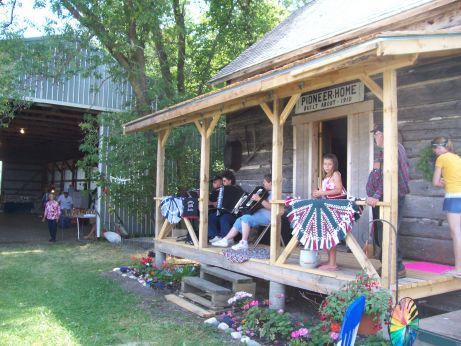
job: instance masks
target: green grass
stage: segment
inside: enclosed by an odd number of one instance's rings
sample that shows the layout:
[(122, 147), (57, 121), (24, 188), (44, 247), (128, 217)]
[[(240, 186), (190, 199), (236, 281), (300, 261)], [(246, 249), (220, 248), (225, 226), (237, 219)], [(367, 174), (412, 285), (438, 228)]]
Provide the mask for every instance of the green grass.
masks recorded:
[(119, 248), (103, 243), (95, 243), (84, 245), (59, 244), (32, 246), (0, 247), (0, 345), (178, 345), (222, 345), (227, 343), (217, 331), (207, 328), (200, 319), (188, 317), (180, 312), (175, 313), (172, 309), (166, 309), (162, 297), (154, 299), (148, 308), (142, 307), (140, 298), (124, 290), (115, 282), (101, 274), (121, 265), (129, 264), (131, 254)]

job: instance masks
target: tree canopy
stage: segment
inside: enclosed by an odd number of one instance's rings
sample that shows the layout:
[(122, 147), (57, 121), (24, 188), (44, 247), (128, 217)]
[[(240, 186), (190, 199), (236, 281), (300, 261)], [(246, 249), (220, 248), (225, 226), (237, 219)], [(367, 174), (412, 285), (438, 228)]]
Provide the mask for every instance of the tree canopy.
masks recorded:
[[(59, 25), (50, 21), (45, 30), (51, 40), (64, 37), (83, 46), (97, 48), (106, 53), (105, 63), (111, 63), (113, 78), (126, 78), (132, 86), (135, 97), (132, 106), (132, 114), (113, 114), (109, 117), (101, 117), (99, 125), (103, 123), (110, 131), (102, 138), (113, 153), (97, 157), (97, 134), (94, 130), (95, 123), (93, 118), (81, 124), (86, 137), (81, 149), (87, 157), (80, 164), (89, 171), (101, 157), (108, 163), (111, 159), (111, 176), (132, 178), (133, 184), (114, 185), (113, 190), (121, 191), (119, 201), (123, 201), (123, 189), (127, 193), (142, 191), (148, 195), (153, 191), (151, 181), (154, 169), (152, 136), (137, 137), (123, 136), (121, 132), (121, 124), (128, 119), (147, 114), (185, 99), (190, 98), (211, 90), (207, 82), (214, 74), (254, 43), (283, 19), (290, 11), (306, 1), (298, 0), (106, 0), (35, 0), (35, 7), (50, 7), (59, 19)], [(167, 147), (167, 158), (176, 162), (177, 185), (190, 184), (195, 177), (191, 172), (188, 165), (197, 166), (200, 151), (189, 145), (190, 139), (197, 135), (195, 127), (184, 127), (173, 131)], [(15, 0), (0, 0), (0, 7), (8, 7), (11, 19), (2, 24), (1, 39), (9, 38), (1, 44), (15, 45), (12, 39), (20, 40), (22, 31), (13, 25), (17, 5)], [(0, 96), (4, 97), (2, 104), (11, 108), (12, 93), (16, 76), (1, 77)], [(15, 52), (6, 53), (5, 49), (0, 50), (0, 67), (2, 73), (21, 56), (21, 49), (17, 48)], [(146, 153), (150, 157), (148, 166), (140, 162)], [(184, 164), (185, 147), (189, 164)], [(24, 63), (17, 71), (29, 67)], [(6, 109), (0, 108), (1, 114), (7, 114)], [(46, 55), (42, 55), (42, 62), (46, 62)], [(104, 184), (111, 184), (106, 176)], [(88, 67), (87, 73), (93, 73), (92, 69)], [(94, 67), (103, 61), (95, 61)], [(212, 153), (218, 161), (219, 155)], [(223, 167), (218, 163), (215, 169)], [(22, 53), (30, 48), (23, 48)]]

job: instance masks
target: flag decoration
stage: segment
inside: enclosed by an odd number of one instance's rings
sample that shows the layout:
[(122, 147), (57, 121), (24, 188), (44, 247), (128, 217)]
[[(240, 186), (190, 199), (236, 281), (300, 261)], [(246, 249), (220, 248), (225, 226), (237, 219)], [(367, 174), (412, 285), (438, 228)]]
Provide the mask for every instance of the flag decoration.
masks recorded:
[(298, 199), (288, 198), (285, 203), (288, 209), (288, 219), (293, 230), (292, 234), (297, 236), (298, 241), (308, 250), (330, 249), (346, 238), (347, 233), (351, 231), (354, 222), (359, 219), (361, 210), (353, 200), (343, 199), (332, 200), (322, 199)]
[(181, 198), (170, 196), (166, 196), (162, 198), (160, 205), (160, 209), (163, 216), (170, 224), (176, 224), (180, 222), (183, 211), (183, 203)]

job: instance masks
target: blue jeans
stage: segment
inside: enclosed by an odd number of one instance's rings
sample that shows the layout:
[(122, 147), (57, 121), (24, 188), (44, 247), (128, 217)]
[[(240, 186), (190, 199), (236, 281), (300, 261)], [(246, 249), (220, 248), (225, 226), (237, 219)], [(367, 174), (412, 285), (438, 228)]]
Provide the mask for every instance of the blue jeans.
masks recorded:
[[(398, 218), (397, 222), (398, 222), (396, 230), (397, 232), (396, 240), (397, 256), (397, 270), (399, 271), (404, 269), (403, 260), (400, 248), (399, 233), (398, 231), (402, 220), (404, 203), (405, 203), (405, 196), (398, 198)], [(379, 247), (382, 248), (383, 230), (383, 226), (382, 222), (375, 222), (374, 225), (373, 243)], [(379, 219), (379, 207), (373, 207), (372, 210), (373, 218), (374, 220)], [(381, 261), (382, 259), (382, 250), (381, 252)]]
[(235, 222), (233, 226), (235, 228), (241, 233), (242, 233), (242, 222), (247, 224), (252, 228), (263, 225), (265, 225), (269, 224), (271, 220), (267, 216), (260, 213), (256, 213), (252, 215), (248, 214), (238, 218)]
[(51, 240), (55, 241), (56, 240), (57, 226), (57, 222), (55, 219), (51, 220), (52, 219), (47, 219), (48, 227), (51, 239)]
[(225, 237), (231, 228), (235, 220), (235, 216), (231, 214), (227, 213), (222, 213), (218, 216), (216, 212), (209, 214), (208, 225), (208, 238), (213, 238), (216, 236)]

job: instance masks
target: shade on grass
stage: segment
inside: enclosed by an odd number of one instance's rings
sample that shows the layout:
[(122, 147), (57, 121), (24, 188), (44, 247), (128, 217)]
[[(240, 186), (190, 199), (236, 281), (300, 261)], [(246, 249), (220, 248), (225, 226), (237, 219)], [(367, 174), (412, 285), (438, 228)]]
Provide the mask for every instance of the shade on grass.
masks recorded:
[(0, 247), (0, 345), (146, 345), (221, 345), (226, 343), (217, 332), (211, 330), (203, 325), (200, 320), (185, 317), (179, 313), (154, 313), (142, 308), (140, 298), (123, 290), (111, 280), (99, 275), (121, 265), (130, 263), (130, 253), (104, 243), (93, 243), (84, 245), (66, 244), (56, 244), (37, 246)]

